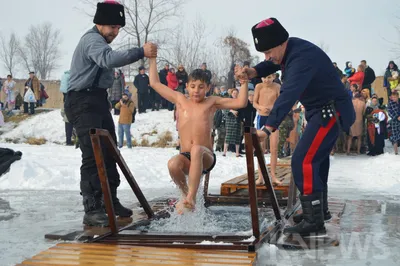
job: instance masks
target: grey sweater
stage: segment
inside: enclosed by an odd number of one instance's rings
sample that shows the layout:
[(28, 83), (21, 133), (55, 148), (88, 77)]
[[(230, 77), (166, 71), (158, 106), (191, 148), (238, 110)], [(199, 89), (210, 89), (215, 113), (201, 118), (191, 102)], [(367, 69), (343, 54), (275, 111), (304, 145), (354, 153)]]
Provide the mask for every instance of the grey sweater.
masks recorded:
[(114, 79), (114, 68), (122, 67), (137, 61), (144, 57), (144, 52), (143, 48), (132, 48), (127, 50), (117, 51), (113, 51), (104, 38), (100, 34), (96, 26), (95, 26), (82, 36), (74, 52), (71, 64), (68, 91), (77, 91), (90, 88), (95, 80), (96, 74), (99, 68), (103, 68), (99, 81), (98, 86), (100, 88), (106, 89), (112, 86)]

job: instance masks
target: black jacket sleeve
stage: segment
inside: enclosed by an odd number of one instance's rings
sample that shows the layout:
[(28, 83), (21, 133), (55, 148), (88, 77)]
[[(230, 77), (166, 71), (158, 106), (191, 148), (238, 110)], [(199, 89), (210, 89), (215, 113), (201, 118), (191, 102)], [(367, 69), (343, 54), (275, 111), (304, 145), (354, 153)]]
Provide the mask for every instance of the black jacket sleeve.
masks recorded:
[(278, 71), (279, 69), (280, 71), (280, 65), (277, 65), (270, 61), (263, 61), (255, 66), (254, 68), (256, 69), (257, 73), (257, 77), (265, 77)]
[(294, 55), (288, 63), (285, 72), (285, 80), (282, 85), (280, 90), (280, 94), (275, 102), (273, 107), (267, 120), (266, 125), (267, 125), (275, 129), (277, 129), (288, 113), (289, 113), (296, 102), (301, 96), (307, 87), (314, 76), (316, 71), (317, 67), (312, 64), (312, 60), (309, 58), (305, 58), (299, 55)]

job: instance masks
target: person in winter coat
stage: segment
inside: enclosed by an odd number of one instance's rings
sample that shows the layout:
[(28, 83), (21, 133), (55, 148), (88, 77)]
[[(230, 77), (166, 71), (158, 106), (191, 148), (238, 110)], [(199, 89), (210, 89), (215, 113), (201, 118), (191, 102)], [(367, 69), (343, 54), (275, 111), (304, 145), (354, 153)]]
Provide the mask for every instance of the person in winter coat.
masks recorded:
[[(168, 85), (167, 86), (171, 89), (175, 91), (178, 87), (178, 81), (177, 77), (175, 73), (175, 69), (173, 68), (172, 67), (168, 73), (167, 77), (166, 77)], [(168, 102), (168, 109), (169, 111), (173, 111), (174, 109), (174, 104), (170, 102)]]
[(138, 110), (139, 114), (142, 113), (146, 113), (146, 110), (148, 106), (149, 92), (150, 87), (149, 84), (149, 78), (147, 74), (145, 74), (145, 69), (142, 65), (139, 69), (139, 74), (135, 77), (134, 81), (134, 85), (137, 89), (138, 105)]
[(187, 81), (188, 79), (188, 75), (183, 65), (179, 65), (178, 67), (178, 71), (176, 72), (176, 76), (178, 80), (178, 87), (177, 91), (182, 92), (180, 93), (185, 94), (185, 90)]
[[(168, 86), (167, 77), (167, 76), (169, 72), (169, 65), (170, 64), (166, 63), (163, 69), (159, 71), (159, 78), (161, 83), (167, 86)], [(162, 107), (163, 108), (167, 108), (168, 106), (167, 100), (163, 98), (162, 98), (157, 94), (160, 99), (160, 103)]]
[(390, 122), (392, 133), (390, 137), (390, 141), (392, 142), (394, 149), (395, 154), (398, 155), (398, 147), (400, 144), (400, 108), (399, 93), (396, 89), (394, 92), (393, 90), (388, 106), (388, 113), (391, 120)]
[(365, 69), (363, 65), (359, 65), (356, 73), (350, 77), (349, 76), (348, 80), (350, 83), (350, 85), (357, 84), (358, 86), (358, 88), (362, 89), (362, 85), (364, 80), (364, 75), (365, 77), (364, 71)]
[(383, 86), (386, 88), (388, 96), (388, 100), (390, 100), (391, 93), (392, 93), (390, 81), (393, 77), (393, 72), (397, 72), (399, 71), (398, 66), (393, 62), (395, 61), (390, 61), (384, 75)]
[[(122, 97), (122, 93), (124, 89), (124, 81), (122, 77), (118, 71), (115, 71), (114, 74), (114, 78), (112, 86), (109, 90), (109, 101), (111, 102), (112, 106), (116, 106), (114, 105), (119, 102)], [(119, 115), (119, 111), (118, 109), (114, 109), (114, 115)]]
[[(348, 132), (355, 119), (355, 113), (353, 105), (348, 93), (339, 79), (330, 59), (324, 51), (314, 44), (306, 40), (295, 37), (289, 37), (289, 34), (276, 18), (268, 18), (256, 24), (251, 29), (256, 50), (264, 54), (266, 60), (251, 68), (244, 68), (243, 71), (251, 78), (256, 76), (265, 77), (281, 69), (282, 73), (282, 85), (278, 99), (276, 100), (263, 129), (258, 135), (269, 135), (277, 130), (296, 102), (300, 101), (306, 110), (307, 126), (292, 155), (291, 162), (293, 178), (300, 193), (299, 197), (304, 213), (292, 216), (296, 226), (284, 228), (283, 235), (306, 236), (312, 234), (326, 234), (324, 220), (329, 220), (331, 216), (328, 206), (328, 181), (330, 157), (329, 156), (338, 136), (339, 130), (339, 123), (345, 132)], [(332, 113), (335, 108), (337, 113)]]
[(124, 139), (124, 133), (126, 136), (127, 142), (127, 146), (130, 150), (132, 147), (132, 142), (130, 128), (131, 130), (132, 119), (135, 107), (133, 101), (129, 98), (128, 94), (124, 93), (121, 100), (115, 105), (116, 109), (120, 110), (119, 122), (118, 129), (118, 137), (119, 135), (118, 147), (121, 148), (123, 147)]
[[(94, 26), (82, 35), (73, 54), (70, 70), (70, 78), (67, 95), (64, 106), (68, 121), (72, 123), (79, 138), (82, 155), (82, 164), (80, 168), (80, 188), (84, 210), (83, 223), (88, 226), (109, 227), (109, 221), (104, 208), (103, 195), (90, 135), (90, 128), (106, 129), (112, 138), (112, 143), (116, 148), (117, 140), (114, 121), (110, 112), (110, 107), (107, 90), (113, 86), (115, 69), (134, 63), (145, 57), (149, 58), (157, 56), (157, 45), (150, 43), (145, 43), (143, 47), (113, 50), (110, 45), (125, 25), (125, 10), (124, 6), (115, 1), (97, 2), (97, 8), (93, 20)], [(129, 217), (133, 214), (132, 210), (123, 206), (118, 197), (118, 188), (120, 184), (120, 177), (115, 159), (110, 152), (103, 152), (104, 162), (107, 174), (115, 216), (124, 217)], [(103, 141), (100, 146), (103, 150), (108, 149)]]
[[(30, 77), (29, 78), (25, 83), (25, 86), (24, 97), (27, 90), (27, 87), (32, 89), (32, 90), (35, 95), (36, 100), (36, 104), (38, 104), (40, 100), (40, 83), (38, 79), (35, 75), (35, 72), (31, 71), (32, 72), (29, 72)], [(34, 107), (35, 109), (35, 104), (33, 103), (28, 103), (24, 101), (24, 113), (28, 113), (28, 109), (31, 114), (34, 114), (35, 112)]]
[(338, 74), (340, 78), (342, 77), (343, 73), (338, 67), (336, 62), (333, 62), (333, 65)]
[(12, 114), (11, 113), (14, 108), (16, 99), (16, 82), (12, 79), (12, 75), (7, 75), (7, 79), (3, 84), (3, 90), (6, 95), (6, 101), (8, 112), (8, 114)]
[(374, 70), (368, 65), (367, 64), (366, 60), (362, 60), (360, 64), (364, 66), (364, 78), (362, 86), (362, 89), (368, 88), (371, 92), (371, 86), (373, 82), (374, 82), (376, 78)]
[(353, 76), (355, 72), (355, 70), (352, 66), (352, 64), (349, 60), (347, 63), (346, 61), (346, 66), (344, 70), (345, 75), (349, 78)]

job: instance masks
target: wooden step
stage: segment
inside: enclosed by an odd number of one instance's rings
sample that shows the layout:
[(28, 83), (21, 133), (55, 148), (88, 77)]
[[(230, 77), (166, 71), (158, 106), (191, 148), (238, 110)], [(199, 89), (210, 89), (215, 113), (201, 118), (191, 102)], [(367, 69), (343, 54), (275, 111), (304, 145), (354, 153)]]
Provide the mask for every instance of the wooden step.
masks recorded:
[[(229, 180), (221, 184), (221, 188), (220, 192), (222, 196), (231, 196), (239, 190), (248, 189), (248, 179), (247, 174), (244, 174)], [(282, 196), (287, 197), (291, 178), (292, 174), (290, 165), (288, 166), (278, 166), (276, 170), (276, 177), (283, 183), (278, 186), (274, 186), (274, 191), (283, 191)], [(267, 190), (267, 187), (264, 185), (256, 185), (257, 190)], [(258, 170), (255, 170), (255, 178), (258, 179)]]
[(134, 265), (136, 266), (147, 265), (225, 265), (238, 266), (253, 265), (257, 254), (253, 252), (229, 251), (197, 250), (178, 248), (160, 248), (135, 246), (100, 244), (88, 243), (61, 243), (30, 258), (18, 265)]

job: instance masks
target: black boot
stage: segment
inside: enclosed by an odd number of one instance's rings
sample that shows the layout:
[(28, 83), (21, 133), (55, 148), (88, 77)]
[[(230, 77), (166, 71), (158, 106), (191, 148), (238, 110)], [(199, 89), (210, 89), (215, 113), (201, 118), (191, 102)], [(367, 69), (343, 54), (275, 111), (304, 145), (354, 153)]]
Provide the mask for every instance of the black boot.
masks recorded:
[(102, 208), (103, 203), (102, 196), (101, 198), (101, 193), (97, 193), (95, 197), (95, 195), (84, 195), (83, 198), (83, 202), (85, 213), (83, 220), (83, 224), (90, 226), (92, 226), (107, 227), (109, 224), (108, 217), (105, 212), (103, 206)]
[(114, 209), (115, 214), (116, 216), (125, 217), (129, 217), (133, 215), (133, 214), (132, 210), (127, 208), (122, 205), (117, 197), (117, 188), (115, 187), (110, 187), (112, 198)]
[[(331, 220), (332, 216), (328, 208), (328, 202), (327, 195), (327, 191), (324, 191), (323, 194), (323, 209), (324, 221), (326, 222), (330, 220)], [(303, 214), (304, 213), (294, 214), (293, 219), (294, 223), (300, 223), (303, 219)]]
[(323, 212), (323, 193), (316, 193), (311, 195), (305, 196), (300, 196), (300, 199), (303, 211), (303, 220), (295, 226), (291, 227), (285, 228), (283, 232), (286, 235), (294, 234), (298, 234), (302, 236), (306, 236), (315, 233), (325, 234), (326, 230), (324, 225)]

